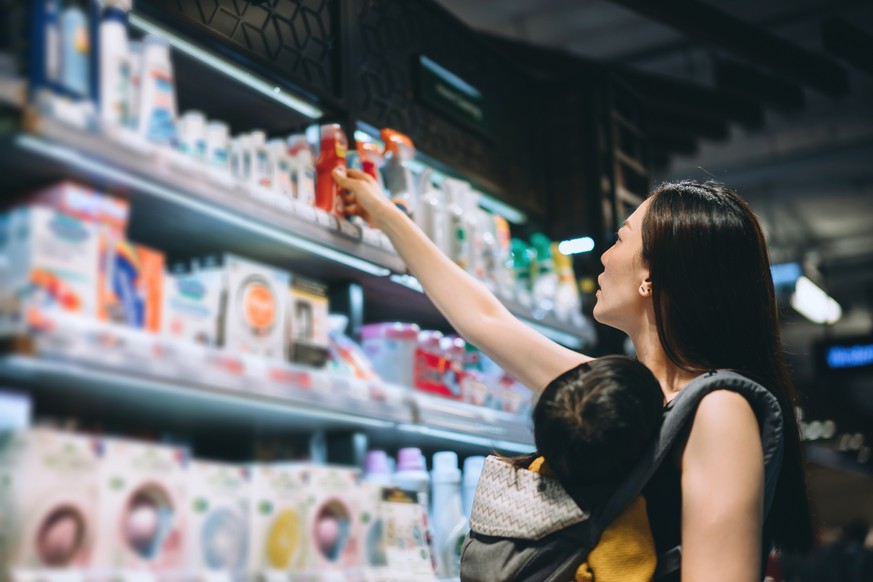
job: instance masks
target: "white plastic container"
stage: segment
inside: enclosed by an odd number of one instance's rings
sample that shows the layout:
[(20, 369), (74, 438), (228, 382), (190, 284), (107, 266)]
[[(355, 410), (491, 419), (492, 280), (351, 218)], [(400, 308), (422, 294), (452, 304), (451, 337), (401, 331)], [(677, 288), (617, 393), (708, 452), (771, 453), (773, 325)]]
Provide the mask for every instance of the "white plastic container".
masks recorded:
[(442, 252), (447, 253), (449, 249), (446, 243), (446, 226), (445, 197), (442, 190), (432, 183), (432, 168), (426, 168), (422, 173), (419, 187), (420, 197), (415, 220), (421, 229)]
[(467, 531), (467, 520), (462, 513), (461, 500), (461, 473), (458, 467), (458, 457), (454, 451), (444, 451), (434, 454), (432, 475), (433, 491), (433, 506), (432, 511), (435, 555), (437, 567), (437, 577), (442, 578), (457, 578), (460, 574), (460, 551), (461, 543)]
[(229, 171), (229, 129), (227, 124), (219, 121), (210, 121), (206, 127), (206, 162), (209, 167), (221, 170)]
[(445, 221), (448, 256), (461, 267), (466, 269), (468, 265), (469, 253), (469, 235), (466, 230), (467, 224), (464, 215), (463, 203), (466, 193), (471, 189), (468, 182), (451, 178), (446, 178), (442, 184), (446, 199), (446, 217)]
[(130, 126), (132, 114), (131, 65), (128, 49), (127, 14), (118, 7), (110, 6), (105, 10), (99, 27), (100, 99), (100, 115), (104, 127), (112, 130)]
[(130, 73), (130, 117), (128, 127), (139, 134), (142, 84), (142, 79), (143, 53), (144, 47), (142, 41), (138, 41), (130, 40), (128, 44), (128, 50)]
[(392, 472), (389, 463), (389, 459), (385, 450), (372, 450), (367, 452), (365, 459), (364, 474), (364, 480), (373, 483), (384, 485), (392, 485)]
[(160, 145), (173, 146), (177, 140), (177, 106), (174, 77), (170, 54), (170, 46), (165, 38), (155, 35), (147, 35), (144, 40), (142, 62), (139, 126), (139, 131), (147, 140)]
[(250, 175), (249, 186), (254, 191), (262, 193), (268, 192), (273, 189), (274, 170), (269, 150), (266, 145), (266, 132), (257, 130), (250, 133), (250, 140), (252, 160), (252, 170)]
[(401, 323), (366, 324), (362, 330), (362, 346), (377, 373), (385, 382), (407, 387), (412, 387), (414, 382), (414, 360), (418, 342), (418, 336), (420, 329), (417, 324)]
[(292, 185), (291, 166), (291, 161), (286, 143), (280, 139), (272, 139), (267, 144), (267, 148), (271, 157), (274, 167), (274, 178), (272, 184), (274, 191), (281, 195), (282, 199), (286, 200), (290, 200), (294, 198), (294, 193)]
[(411, 447), (398, 450), (397, 469), (392, 478), (392, 482), (399, 488), (408, 491), (415, 492), (418, 496), (419, 502), (427, 512), (429, 508), (430, 476), (426, 470), (424, 459), (420, 449)]
[(314, 155), (305, 135), (300, 135), (293, 135), (288, 138), (288, 148), (292, 187), (295, 197), (303, 206), (315, 206), (315, 178), (316, 172)]
[(485, 460), (485, 456), (471, 456), (464, 459), (462, 483), (462, 498), (463, 512), (467, 519), (470, 519), (473, 502), (477, 485), (483, 469)]
[(249, 135), (243, 134), (233, 139), (230, 146), (230, 169), (233, 176), (243, 184), (247, 186), (251, 182), (252, 168), (252, 154), (251, 139)]
[(181, 116), (179, 122), (179, 150), (183, 153), (188, 155), (199, 161), (205, 161), (207, 152), (206, 133), (206, 117), (202, 112), (196, 111), (188, 111)]

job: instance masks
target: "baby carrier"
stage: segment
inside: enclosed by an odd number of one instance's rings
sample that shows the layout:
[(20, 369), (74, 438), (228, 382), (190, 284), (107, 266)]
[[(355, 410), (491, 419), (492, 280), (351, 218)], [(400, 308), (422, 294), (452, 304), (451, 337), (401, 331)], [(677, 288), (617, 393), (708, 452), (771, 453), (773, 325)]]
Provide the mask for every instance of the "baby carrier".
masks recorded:
[[(576, 571), (599, 541), (602, 532), (636, 498), (692, 421), (698, 404), (705, 395), (717, 389), (726, 389), (740, 393), (747, 399), (756, 414), (760, 429), (765, 461), (765, 517), (771, 506), (782, 458), (783, 424), (781, 409), (775, 397), (759, 384), (733, 372), (717, 371), (701, 375), (686, 386), (665, 408), (664, 419), (658, 436), (639, 463), (622, 483), (608, 489), (594, 487), (573, 499), (556, 480), (519, 468), (495, 457), (488, 457), (478, 484), (471, 514), (471, 529), (463, 545), (461, 557), (461, 582), (495, 582), (508, 581), (565, 582), (574, 580)], [(678, 547), (659, 557), (655, 579), (678, 569), (682, 549)]]

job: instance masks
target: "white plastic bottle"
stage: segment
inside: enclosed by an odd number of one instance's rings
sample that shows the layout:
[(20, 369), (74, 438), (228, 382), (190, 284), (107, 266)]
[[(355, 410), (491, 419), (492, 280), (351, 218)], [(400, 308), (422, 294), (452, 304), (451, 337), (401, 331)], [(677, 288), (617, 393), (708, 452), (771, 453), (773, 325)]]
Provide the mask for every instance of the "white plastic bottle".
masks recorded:
[(44, 0), (44, 40), (45, 62), (44, 72), (46, 80), (52, 83), (56, 83), (60, 81), (61, 73), (61, 43), (60, 16), (59, 17), (60, 4), (60, 0)]
[(481, 281), (485, 281), (485, 268), (483, 260), (484, 252), (484, 241), (481, 227), (482, 211), (479, 205), (481, 195), (469, 187), (464, 193), (462, 203), (464, 210), (463, 222), (467, 237), (467, 249), (469, 254), (467, 260), (467, 271)]
[(408, 166), (409, 161), (415, 157), (415, 148), (410, 138), (398, 132), (388, 129), (384, 129), (381, 134), (385, 147), (385, 161), (382, 170), (386, 188), (390, 191), (392, 201), (408, 215), (414, 218), (418, 199), (416, 188), (411, 171)]
[(226, 123), (218, 121), (210, 121), (206, 127), (206, 162), (209, 167), (221, 171), (229, 171), (229, 129)]
[(470, 188), (467, 182), (451, 178), (446, 178), (442, 185), (446, 200), (445, 219), (446, 235), (446, 243), (448, 250), (448, 256), (460, 266), (467, 269), (469, 255), (469, 239), (464, 218), (464, 209), (461, 202), (465, 199), (465, 194)]
[(139, 109), (139, 131), (147, 140), (160, 145), (175, 145), (177, 138), (177, 105), (174, 78), (169, 43), (165, 38), (155, 35), (147, 35), (144, 39), (141, 74), (141, 87)]
[(477, 485), (483, 469), (485, 460), (485, 456), (472, 456), (465, 459), (463, 467), (462, 496), (463, 512), (467, 519), (470, 519), (473, 502)]
[(250, 141), (252, 161), (252, 170), (250, 176), (249, 187), (258, 199), (264, 200), (268, 200), (273, 187), (274, 170), (269, 150), (266, 145), (266, 132), (257, 130), (250, 133)]
[(202, 112), (196, 111), (188, 111), (181, 116), (178, 124), (179, 130), (179, 151), (201, 162), (205, 162), (207, 153), (206, 128), (206, 117)]
[(432, 168), (425, 168), (421, 175), (419, 188), (420, 196), (415, 221), (432, 242), (445, 253), (449, 251), (446, 242), (445, 207), (443, 192), (432, 182)]
[(104, 128), (113, 131), (130, 126), (132, 117), (131, 58), (128, 49), (127, 16), (123, 9), (110, 5), (104, 12), (99, 29), (100, 103), (101, 120)]
[(429, 509), (430, 476), (426, 470), (424, 459), (420, 449), (412, 447), (408, 447), (398, 450), (397, 465), (392, 480), (395, 485), (401, 489), (416, 492), (419, 497), (419, 501), (426, 511)]
[(385, 450), (372, 450), (367, 452), (365, 457), (364, 476), (364, 480), (375, 483), (385, 485), (392, 485), (392, 472), (389, 463), (389, 459)]
[(452, 451), (437, 452), (433, 458), (433, 512), (434, 547), (436, 552), (437, 574), (439, 578), (451, 578), (460, 576), (460, 547), (467, 530), (467, 521), (462, 512), (461, 499), (461, 473), (458, 467), (458, 458), (456, 453)]
[(251, 180), (252, 168), (252, 154), (251, 139), (249, 135), (245, 134), (241, 134), (231, 141), (230, 152), (230, 167), (232, 175), (242, 184), (247, 187)]
[(283, 202), (282, 206), (290, 209), (290, 201), (294, 198), (294, 194), (292, 186), (291, 165), (291, 161), (285, 141), (281, 139), (271, 139), (267, 144), (267, 148), (271, 157), (274, 169), (274, 174), (272, 184), (273, 190), (280, 196), (280, 200), (289, 202), (286, 206)]
[(315, 203), (315, 159), (310, 145), (305, 135), (293, 135), (288, 138), (288, 149), (292, 173), (291, 177), (294, 196), (301, 204), (307, 207), (312, 207)]

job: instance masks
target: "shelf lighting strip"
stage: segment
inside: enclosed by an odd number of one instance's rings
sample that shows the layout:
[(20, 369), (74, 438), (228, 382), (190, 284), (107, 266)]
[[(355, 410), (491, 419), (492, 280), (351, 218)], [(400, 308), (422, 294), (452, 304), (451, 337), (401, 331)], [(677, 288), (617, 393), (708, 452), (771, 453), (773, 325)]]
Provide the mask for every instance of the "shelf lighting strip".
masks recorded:
[(313, 120), (318, 120), (325, 114), (321, 109), (275, 85), (267, 82), (253, 75), (242, 68), (214, 55), (137, 14), (131, 12), (128, 24), (144, 32), (164, 37), (175, 48), (197, 60), (230, 77), (271, 99), (284, 105)]
[(397, 424), (397, 429), (401, 431), (419, 434), (426, 436), (448, 440), (455, 442), (508, 451), (518, 453), (531, 453), (534, 448), (533, 444), (491, 438), (473, 435), (418, 425), (405, 423)]
[(190, 208), (200, 213), (283, 244), (353, 268), (378, 277), (386, 277), (392, 273), (389, 269), (280, 230), (262, 225), (250, 219), (225, 209), (199, 201), (186, 194), (147, 180), (108, 164), (94, 160), (70, 148), (29, 135), (19, 135), (14, 139), (17, 146), (95, 174), (137, 190), (143, 191), (176, 204)]
[(271, 401), (254, 393), (246, 393), (242, 396), (237, 396), (231, 393), (209, 390), (142, 378), (137, 378), (122, 374), (98, 370), (90, 367), (84, 370), (78, 365), (37, 360), (29, 357), (12, 355), (4, 357), (0, 362), (0, 369), (31, 377), (41, 374), (52, 376), (72, 377), (87, 382), (92, 385), (99, 383), (110, 385), (122, 385), (142, 392), (157, 395), (183, 396), (213, 403), (219, 403), (235, 409), (243, 406), (270, 412), (291, 412), (295, 415), (321, 420), (379, 428), (395, 428), (396, 422), (331, 411), (303, 408), (296, 402)]

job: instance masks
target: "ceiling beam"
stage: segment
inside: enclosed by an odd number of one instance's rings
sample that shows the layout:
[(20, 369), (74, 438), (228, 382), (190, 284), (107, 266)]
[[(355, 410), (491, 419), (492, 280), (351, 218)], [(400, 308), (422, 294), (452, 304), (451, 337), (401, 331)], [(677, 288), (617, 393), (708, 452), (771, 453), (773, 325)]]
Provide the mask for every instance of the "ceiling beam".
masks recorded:
[(748, 62), (763, 65), (777, 73), (833, 97), (843, 96), (849, 92), (848, 75), (844, 68), (827, 58), (789, 42), (730, 14), (696, 0), (611, 0), (613, 2), (672, 28), (692, 39), (710, 46), (719, 47)]
[(821, 27), (822, 39), (825, 49), (835, 56), (869, 74), (873, 76), (873, 37), (850, 23), (840, 18), (832, 18), (822, 23)]
[(769, 107), (784, 113), (797, 113), (805, 108), (805, 99), (803, 90), (800, 86), (754, 68), (733, 61), (717, 59), (714, 67), (716, 87), (719, 91), (724, 91), (738, 96), (761, 101)]

